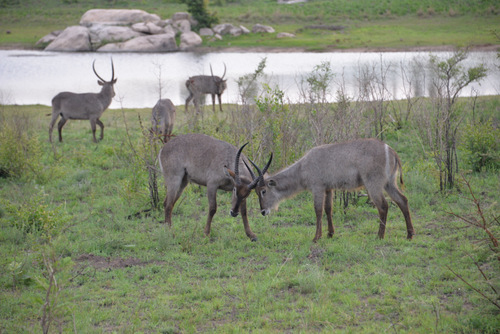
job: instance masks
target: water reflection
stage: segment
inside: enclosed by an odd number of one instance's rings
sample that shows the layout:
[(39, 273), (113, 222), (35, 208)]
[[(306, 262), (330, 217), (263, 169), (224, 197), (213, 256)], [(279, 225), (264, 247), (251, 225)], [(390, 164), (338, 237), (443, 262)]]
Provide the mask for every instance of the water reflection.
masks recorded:
[[(188, 94), (184, 84), (189, 75), (210, 74), (210, 63), (215, 75), (222, 75), (226, 63), (228, 88), (222, 97), (223, 103), (236, 103), (240, 101), (237, 83), (238, 78), (246, 74), (253, 73), (262, 59), (266, 56), (265, 81), (273, 86), (278, 85), (285, 93), (286, 98), (292, 101), (298, 101), (301, 96), (300, 83), (316, 66), (329, 61), (335, 77), (329, 89), (333, 102), (336, 90), (342, 87), (352, 99), (357, 99), (360, 94), (367, 94), (360, 82), (384, 80), (384, 99), (403, 98), (410, 88), (410, 82), (413, 94), (428, 95), (424, 66), (430, 54), (426, 52), (352, 53), (347, 52), (335, 53), (212, 53), (205, 54), (195, 53), (115, 53), (111, 54), (95, 53), (67, 53), (34, 51), (0, 50), (0, 104), (36, 104), (49, 105), (53, 96), (62, 91), (83, 92), (99, 92), (97, 80), (92, 71), (92, 63), (95, 58), (97, 72), (105, 79), (111, 76), (110, 56), (115, 64), (115, 75), (118, 79), (115, 89), (117, 94), (110, 108), (152, 108), (160, 96), (171, 99), (177, 105), (182, 105)], [(495, 65), (497, 61), (496, 52), (472, 52), (463, 66), (472, 66), (484, 63), (489, 69), (488, 77), (479, 84), (472, 85), (463, 91), (464, 95), (500, 95), (500, 72)], [(452, 53), (434, 52), (437, 57), (449, 57)], [(212, 103), (209, 97), (205, 102)]]

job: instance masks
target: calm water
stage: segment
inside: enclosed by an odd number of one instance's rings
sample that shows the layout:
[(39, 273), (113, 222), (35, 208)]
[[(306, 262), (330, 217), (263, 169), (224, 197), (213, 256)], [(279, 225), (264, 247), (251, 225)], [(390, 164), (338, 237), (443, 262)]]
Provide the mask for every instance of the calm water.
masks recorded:
[[(153, 107), (160, 95), (164, 98), (170, 98), (176, 105), (183, 104), (187, 94), (184, 83), (189, 76), (201, 74), (210, 74), (210, 63), (215, 75), (222, 75), (225, 63), (227, 67), (228, 88), (222, 97), (223, 103), (239, 103), (237, 81), (240, 76), (254, 72), (262, 58), (267, 57), (265, 82), (279, 86), (285, 93), (286, 98), (292, 101), (298, 101), (300, 94), (299, 84), (316, 66), (329, 61), (336, 78), (330, 86), (332, 102), (341, 81), (351, 98), (356, 99), (359, 93), (359, 78), (368, 73), (377, 74), (371, 81), (380, 80), (381, 75), (385, 77), (385, 99), (396, 98), (403, 98), (408, 85), (403, 83), (401, 67), (405, 68), (405, 75), (410, 78), (419, 95), (428, 95), (424, 66), (413, 64), (416, 59), (425, 63), (430, 53), (418, 52), (360, 53), (213, 53), (206, 54), (190, 53), (163, 53), (159, 54), (121, 53), (70, 53), (10, 50), (0, 50), (0, 104), (35, 104), (50, 105), (52, 97), (61, 91), (84, 92), (96, 92), (100, 90), (92, 70), (92, 63), (95, 58), (97, 72), (108, 81), (111, 75), (110, 60), (112, 55), (115, 67), (115, 75), (118, 79), (115, 89), (117, 94), (110, 108), (132, 108)], [(493, 95), (500, 94), (500, 71), (494, 66), (498, 62), (495, 51), (471, 53), (464, 66), (470, 66), (483, 63), (490, 69), (488, 77), (480, 83), (464, 89), (463, 94)], [(435, 52), (438, 57), (449, 57), (451, 53)], [(206, 102), (212, 103), (209, 97)]]

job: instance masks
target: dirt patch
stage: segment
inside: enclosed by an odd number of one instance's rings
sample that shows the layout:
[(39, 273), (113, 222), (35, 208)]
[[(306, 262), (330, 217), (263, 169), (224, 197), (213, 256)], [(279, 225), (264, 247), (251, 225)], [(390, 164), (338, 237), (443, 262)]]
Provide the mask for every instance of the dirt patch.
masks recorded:
[(119, 258), (104, 257), (91, 254), (84, 254), (76, 258), (75, 262), (89, 265), (97, 269), (114, 269), (125, 268), (135, 266), (143, 266), (148, 264), (152, 262), (143, 261), (139, 259), (135, 258)]

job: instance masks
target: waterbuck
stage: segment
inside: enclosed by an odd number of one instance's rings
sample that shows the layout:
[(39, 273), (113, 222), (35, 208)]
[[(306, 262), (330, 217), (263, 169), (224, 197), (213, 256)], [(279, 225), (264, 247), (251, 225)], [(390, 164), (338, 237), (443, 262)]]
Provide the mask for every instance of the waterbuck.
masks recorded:
[(95, 59), (92, 66), (94, 72), (98, 79), (98, 84), (102, 86), (100, 93), (82, 93), (62, 92), (56, 95), (52, 100), (52, 119), (49, 126), (49, 141), (52, 142), (52, 133), (54, 125), (60, 115), (61, 118), (58, 124), (59, 141), (62, 142), (62, 138), (61, 131), (68, 119), (81, 120), (90, 120), (93, 136), (93, 141), (97, 142), (95, 134), (96, 130), (96, 123), (101, 129), (100, 140), (103, 140), (103, 133), (104, 125), (99, 119), (103, 113), (109, 106), (115, 94), (113, 85), (118, 81), (114, 76), (114, 67), (112, 59), (111, 64), (112, 71), (111, 80), (107, 81), (101, 78), (97, 73), (95, 69)]
[(170, 99), (160, 99), (152, 109), (152, 115), (151, 119), (152, 125), (152, 132), (158, 136), (163, 136), (163, 142), (166, 142), (171, 135), (173, 130), (175, 120), (175, 116), (176, 112), (175, 107)]
[[(328, 237), (332, 237), (334, 233), (332, 218), (332, 204), (333, 190), (353, 190), (364, 186), (378, 210), (380, 220), (378, 238), (384, 238), (388, 209), (388, 204), (384, 196), (384, 189), (400, 209), (405, 217), (407, 232), (407, 238), (411, 240), (415, 233), (412, 223), (407, 199), (397, 187), (397, 176), (399, 172), (401, 185), (403, 183), (401, 162), (396, 152), (386, 144), (376, 139), (359, 139), (343, 143), (322, 145), (310, 150), (300, 159), (292, 165), (273, 175), (264, 177), (258, 167), (254, 164), (258, 171), (260, 180), (254, 185), (259, 198), (262, 216), (268, 215), (272, 209), (277, 210), (280, 202), (302, 191), (311, 191), (313, 195), (316, 218), (316, 232), (313, 243), (322, 237), (322, 214), (324, 209), (328, 223)], [(247, 193), (240, 193), (241, 200), (250, 193), (251, 189), (247, 189)]]
[(213, 111), (215, 114), (215, 94), (218, 98), (220, 111), (222, 112), (221, 100), (221, 96), (224, 91), (227, 87), (226, 80), (223, 79), (226, 73), (226, 66), (224, 63), (224, 72), (222, 76), (223, 77), (215, 76), (214, 77), (211, 65), (210, 66), (211, 76), (203, 75), (193, 76), (188, 79), (185, 84), (189, 92), (189, 95), (185, 102), (185, 112), (187, 112), (189, 103), (192, 99), (198, 113), (200, 112), (199, 107), (199, 98), (204, 94), (211, 94), (213, 107)]
[[(209, 205), (209, 211), (204, 233), (208, 236), (210, 232), (212, 219), (217, 210), (216, 194), (218, 189), (229, 191), (233, 191), (232, 199), (233, 207), (239, 206), (246, 235), (254, 242), (258, 239), (249, 227), (247, 215), (246, 199), (241, 199), (236, 206), (237, 194), (240, 188), (246, 188), (249, 184), (252, 188), (253, 177), (240, 160), (246, 161), (247, 157), (241, 156), (242, 147), (238, 150), (235, 146), (223, 141), (201, 134), (187, 134), (177, 136), (166, 142), (159, 154), (160, 165), (163, 175), (167, 193), (164, 203), (165, 213), (165, 222), (171, 227), (172, 221), (172, 211), (176, 202), (189, 182), (207, 187), (207, 194)], [(234, 165), (234, 169), (229, 169), (230, 165)], [(231, 214), (235, 216), (234, 210)]]

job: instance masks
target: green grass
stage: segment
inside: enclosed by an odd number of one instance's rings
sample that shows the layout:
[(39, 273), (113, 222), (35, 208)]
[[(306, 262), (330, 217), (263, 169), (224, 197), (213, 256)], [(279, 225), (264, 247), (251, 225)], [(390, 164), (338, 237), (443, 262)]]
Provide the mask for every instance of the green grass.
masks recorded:
[[(411, 333), (496, 333), (500, 327), (500, 314), (498, 310), (454, 275), (447, 266), (490, 296), (495, 297), (472, 261), (477, 261), (498, 291), (499, 263), (483, 240), (485, 232), (470, 227), (446, 212), (450, 211), (463, 215), (474, 215), (475, 209), (464, 186), (461, 193), (439, 194), (434, 163), (423, 156), (411, 123), (399, 130), (386, 131), (386, 141), (397, 150), (404, 164), (405, 192), (409, 199), (417, 235), (408, 242), (402, 215), (394, 204), (390, 206), (386, 239), (377, 240), (377, 212), (363, 196), (344, 213), (336, 203), (334, 217), (336, 233), (332, 240), (325, 237), (316, 244), (311, 243), (315, 228), (311, 194), (304, 193), (282, 203), (278, 211), (267, 217), (260, 216), (256, 195), (249, 197), (249, 221), (259, 240), (253, 243), (245, 236), (241, 220), (229, 217), (230, 193), (218, 193), (219, 207), (208, 239), (203, 233), (208, 206), (204, 188), (189, 185), (174, 210), (172, 231), (159, 223), (163, 218), (162, 209), (149, 216), (127, 217), (147, 207), (146, 177), (127, 143), (129, 135), (134, 144), (140, 140), (139, 114), (143, 120), (149, 118), (150, 110), (107, 110), (102, 118), (106, 127), (104, 141), (92, 144), (89, 124), (85, 121), (69, 121), (63, 130), (64, 142), (51, 145), (47, 142), (48, 106), (0, 106), (1, 120), (18, 115), (29, 115), (28, 133), (41, 147), (39, 172), (45, 177), (0, 178), (0, 198), (19, 205), (39, 196), (49, 212), (56, 210), (68, 218), (61, 233), (51, 242), (58, 257), (70, 257), (74, 266), (59, 277), (61, 308), (57, 309), (53, 331), (95, 333), (109, 332), (130, 333), (254, 332), (258, 333), (299, 332), (375, 333), (386, 332)], [(9, 224), (10, 215), (2, 203), (0, 213), (0, 331), (7, 333), (38, 332), (44, 290), (35, 282), (46, 274), (40, 255), (43, 249), (36, 234), (24, 234)], [(498, 174), (493, 171), (467, 175), (486, 213), (498, 215)], [(223, 122), (238, 106), (226, 105), (224, 113), (212, 114), (209, 106), (199, 130), (224, 139), (231, 134), (214, 132), (212, 125)], [(478, 115), (495, 115), (499, 97), (478, 99)], [(187, 118), (179, 111), (175, 134), (187, 132)], [(14, 261), (23, 264), (22, 273), (14, 278), (8, 266)], [(497, 225), (492, 231), (499, 237)], [(160, 187), (161, 198), (166, 192)]]
[[(256, 0), (250, 1), (220, 1), (210, 1), (209, 11), (216, 14), (223, 23), (241, 24), (251, 28), (256, 23), (271, 25), (278, 32), (294, 32), (298, 37), (290, 39), (277, 39), (275, 34), (252, 34), (235, 38), (225, 37), (223, 41), (210, 42), (207, 38), (203, 45), (219, 48), (232, 47), (265, 47), (298, 48), (314, 51), (322, 51), (332, 49), (365, 48), (403, 48), (419, 46), (430, 46), (451, 45), (456, 46), (498, 44), (498, 39), (493, 32), (498, 30), (498, 3), (492, 0), (479, 2), (473, 1), (439, 1), (431, 0), (423, 2), (405, 1), (340, 1), (319, 0), (297, 5), (280, 5), (273, 1)], [(81, 17), (87, 10), (94, 8), (135, 8), (158, 14), (161, 18), (166, 19), (176, 12), (186, 10), (186, 6), (178, 1), (168, 1), (156, 0), (137, 2), (127, 1), (112, 1), (80, 0), (76, 2), (55, 0), (42, 1), (36, 0), (9, 1), (14, 5), (5, 5), (6, 1), (0, 3), (0, 47), (13, 47), (32, 48), (39, 39), (52, 31), (78, 24)], [(312, 25), (341, 25), (347, 28), (341, 32), (305, 28)]]

